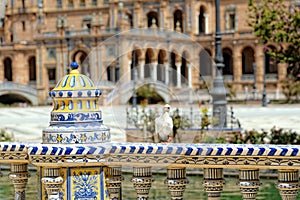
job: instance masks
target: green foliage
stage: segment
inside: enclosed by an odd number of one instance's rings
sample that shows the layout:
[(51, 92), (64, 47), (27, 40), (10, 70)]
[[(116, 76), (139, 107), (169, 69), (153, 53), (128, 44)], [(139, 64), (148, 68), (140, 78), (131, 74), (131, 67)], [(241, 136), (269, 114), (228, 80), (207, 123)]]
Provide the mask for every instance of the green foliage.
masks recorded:
[(1, 129), (0, 132), (0, 142), (10, 142), (14, 141), (14, 137), (13, 134), (9, 134), (5, 129)]
[(286, 98), (287, 102), (291, 103), (290, 102), (292, 101), (293, 97), (297, 97), (296, 98), (300, 95), (300, 81), (295, 81), (295, 79), (293, 77), (289, 76), (288, 77), (282, 80), (281, 83), (282, 91)]
[(299, 49), (300, 41), (300, 9), (293, 3), (289, 4), (285, 4), (282, 0), (268, 0), (256, 1), (259, 3), (254, 3), (254, 0), (249, 0), (249, 24), (253, 29), (256, 36), (261, 39), (263, 44), (265, 45), (269, 43), (275, 43), (280, 47), (276, 49), (266, 48), (264, 49), (267, 53), (275, 58), (277, 63), (278, 62), (286, 63), (288, 67), (287, 69), (289, 74), (291, 74), (296, 79), (300, 79), (299, 75), (300, 73), (300, 47)]
[(241, 144), (300, 144), (300, 135), (299, 135), (295, 132), (291, 130), (286, 131), (281, 128), (278, 128), (274, 127), (268, 132), (263, 130), (260, 132), (256, 130), (247, 131), (247, 130), (244, 131), (236, 134), (232, 142), (230, 143)]
[(201, 125), (200, 123), (201, 129), (201, 130), (208, 129), (208, 128), (211, 123), (211, 121), (208, 115), (208, 107), (202, 107), (204, 108), (200, 108), (202, 114), (201, 121)]
[(137, 89), (137, 97), (138, 103), (145, 103), (145, 99), (147, 101), (146, 104), (149, 103), (149, 104), (156, 103), (164, 102), (163, 100), (158, 94), (155, 88), (151, 87), (151, 85), (149, 84), (147, 84)]

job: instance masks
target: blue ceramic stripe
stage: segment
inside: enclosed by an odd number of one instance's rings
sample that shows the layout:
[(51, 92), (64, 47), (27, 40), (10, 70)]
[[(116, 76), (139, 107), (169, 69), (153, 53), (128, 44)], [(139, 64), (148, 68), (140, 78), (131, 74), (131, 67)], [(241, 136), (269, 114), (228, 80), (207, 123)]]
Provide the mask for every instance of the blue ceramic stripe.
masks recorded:
[(55, 155), (55, 154), (58, 150), (58, 148), (56, 147), (52, 147), (52, 151), (51, 151), (50, 155)]
[(73, 148), (67, 147), (66, 146), (65, 155), (70, 155), (71, 151), (72, 153)]
[(245, 155), (250, 156), (253, 154), (254, 148), (249, 148), (247, 154)]
[(213, 148), (209, 148), (211, 147), (207, 148), (206, 156), (207, 155), (208, 156), (209, 154), (210, 156), (213, 150)]
[(79, 79), (81, 86), (85, 87), (86, 86), (85, 82), (81, 76), (79, 76)]
[(153, 147), (152, 146), (148, 146), (148, 148), (146, 152), (146, 154), (151, 154), (153, 150)]
[(133, 154), (136, 149), (136, 147), (134, 146), (130, 146), (130, 150), (129, 153), (132, 154)]
[(87, 154), (93, 154), (97, 149), (98, 148), (92, 147), (91, 146)]
[(275, 152), (276, 154), (277, 149), (275, 148), (270, 148), (271, 150), (268, 154), (268, 156), (274, 156)]
[(121, 148), (119, 152), (120, 153), (124, 153), (126, 149), (126, 146), (121, 146)]
[(227, 155), (231, 155), (233, 149), (231, 147), (227, 147), (227, 150), (225, 154), (225, 155), (229, 156)]
[(282, 150), (280, 154), (280, 156), (285, 156), (288, 150), (289, 149), (284, 148), (280, 149)]
[(112, 146), (112, 147), (109, 153), (115, 153), (115, 152), (117, 148), (116, 146)]
[(136, 153), (141, 154), (143, 152), (144, 148), (143, 146), (140, 146), (139, 149), (140, 150)]
[(91, 87), (93, 86), (93, 84), (90, 79), (86, 77), (86, 78), (88, 82)]
[(183, 150), (183, 148), (181, 147), (177, 147), (176, 154), (181, 154), (181, 153)]
[(196, 148), (198, 149), (196, 153), (196, 155), (201, 155), (203, 151), (203, 149), (201, 148)]
[(60, 148), (60, 150), (58, 154), (58, 155), (62, 155), (63, 151), (63, 148)]
[(46, 155), (48, 151), (48, 147), (44, 146), (42, 148), (41, 155)]
[(218, 148), (218, 150), (216, 154), (217, 156), (218, 154), (218, 156), (222, 154), (223, 148)]
[(21, 144), (23, 145), (19, 145), (19, 151), (23, 151), (23, 150), (25, 147), (25, 145)]
[[(185, 155), (190, 155), (192, 153), (193, 149), (194, 148), (188, 147), (187, 148), (187, 152), (186, 150)], [(177, 154), (177, 151), (179, 155), (180, 153), (181, 155), (182, 149), (181, 147), (179, 152), (179, 148), (176, 152)]]
[(238, 148), (238, 150), (235, 155), (241, 155), (242, 151), (243, 153), (243, 148)]
[(104, 154), (106, 149), (103, 147), (98, 147), (102, 150), (99, 151), (99, 154)]
[(296, 156), (298, 153), (299, 149), (297, 148), (293, 148), (292, 147), (293, 151), (291, 155), (292, 156)]
[(265, 151), (265, 148), (258, 148), (260, 149), (258, 153), (258, 155), (262, 155)]
[(30, 155), (35, 155), (38, 149), (37, 147), (32, 147), (32, 149), (30, 153)]
[(82, 154), (85, 149), (85, 148), (81, 146), (76, 148), (78, 148), (78, 149), (76, 153), (77, 154)]
[(15, 151), (16, 147), (16, 145), (12, 145), (10, 151)]
[(3, 150), (3, 151), (7, 151), (8, 147), (8, 145), (4, 145)]
[(64, 81), (63, 79), (62, 87), (65, 87), (67, 83), (67, 81), (69, 77), (68, 75), (65, 79)]
[(172, 154), (173, 148), (174, 147), (168, 147), (166, 153), (167, 154)]
[(156, 154), (161, 154), (163, 149), (161, 146), (159, 146), (156, 152)]
[(74, 87), (75, 85), (75, 76), (72, 76), (70, 82), (70, 87)]

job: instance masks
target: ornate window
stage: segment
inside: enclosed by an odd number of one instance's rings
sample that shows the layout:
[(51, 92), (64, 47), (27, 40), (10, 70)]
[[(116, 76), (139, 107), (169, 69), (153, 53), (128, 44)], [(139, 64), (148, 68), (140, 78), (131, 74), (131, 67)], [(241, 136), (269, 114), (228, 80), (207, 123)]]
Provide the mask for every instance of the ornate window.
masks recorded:
[(12, 81), (12, 60), (10, 58), (6, 58), (4, 61), (4, 77), (6, 81)]
[(30, 58), (28, 62), (29, 64), (29, 80), (32, 81), (36, 81), (36, 61), (35, 56), (34, 56)]
[(226, 30), (231, 31), (232, 31), (236, 30), (237, 26), (237, 20), (236, 11), (236, 7), (234, 6), (230, 6), (226, 8), (226, 14), (225, 18), (226, 22)]

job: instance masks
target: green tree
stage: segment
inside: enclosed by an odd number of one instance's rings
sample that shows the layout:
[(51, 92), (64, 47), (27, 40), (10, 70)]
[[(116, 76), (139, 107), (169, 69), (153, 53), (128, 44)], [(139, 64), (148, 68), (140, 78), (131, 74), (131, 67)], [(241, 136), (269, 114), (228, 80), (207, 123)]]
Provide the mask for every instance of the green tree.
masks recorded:
[(277, 62), (287, 63), (287, 72), (296, 80), (300, 80), (300, 12), (299, 6), (294, 3), (287, 4), (287, 1), (283, 2), (282, 0), (263, 0), (259, 1), (249, 0), (249, 24), (253, 29), (256, 36), (261, 39), (261, 42), (265, 45), (271, 43), (275, 43), (280, 47), (276, 49), (267, 48), (266, 45), (264, 49), (267, 53), (275, 58)]

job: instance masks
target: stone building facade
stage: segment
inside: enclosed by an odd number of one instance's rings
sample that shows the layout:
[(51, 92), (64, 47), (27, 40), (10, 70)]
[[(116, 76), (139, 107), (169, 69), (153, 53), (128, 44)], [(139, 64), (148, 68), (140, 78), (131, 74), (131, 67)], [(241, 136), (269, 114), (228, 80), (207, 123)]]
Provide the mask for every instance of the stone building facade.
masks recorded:
[[(210, 57), (214, 57), (215, 47), (214, 43), (215, 25), (215, 5), (213, 0), (142, 0), (65, 0), (7, 0), (5, 10), (0, 21), (0, 78), (1, 84), (0, 95), (14, 95), (20, 99), (24, 99), (34, 104), (42, 103), (47, 100), (48, 92), (53, 89), (57, 81), (67, 73), (69, 64), (74, 60), (82, 66), (80, 72), (90, 77), (103, 90), (106, 103), (126, 103), (132, 95), (132, 89), (146, 83), (150, 83), (167, 102), (182, 98), (187, 91), (197, 94), (203, 83), (203, 77), (211, 77), (216, 74)], [(237, 0), (221, 0), (221, 14), (222, 48), (225, 66), (223, 72), (225, 81), (232, 83), (239, 94), (251, 93), (255, 84), (258, 99), (263, 90), (264, 70), (263, 47), (259, 40), (255, 38), (251, 29), (247, 23), (248, 2)], [(265, 79), (269, 98), (278, 98), (275, 93), (280, 94), (280, 82), (286, 75), (285, 65), (277, 65), (271, 62), (273, 58), (267, 57)], [(204, 84), (209, 85), (210, 78), (204, 79)], [(14, 94), (10, 92), (12, 88), (18, 88)], [(272, 48), (276, 48), (275, 44), (267, 44)], [(116, 88), (119, 92), (116, 97)]]

